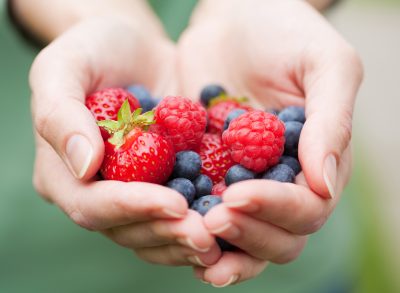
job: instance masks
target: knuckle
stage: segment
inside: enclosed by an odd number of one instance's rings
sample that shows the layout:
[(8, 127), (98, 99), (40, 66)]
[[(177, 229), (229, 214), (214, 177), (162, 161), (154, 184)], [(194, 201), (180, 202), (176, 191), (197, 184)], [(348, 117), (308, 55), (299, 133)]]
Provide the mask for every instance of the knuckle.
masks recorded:
[(300, 229), (299, 234), (302, 235), (307, 235), (312, 234), (320, 230), (327, 220), (328, 216), (324, 211), (317, 211), (311, 218), (312, 220), (310, 221)]
[(347, 60), (349, 61), (349, 65), (354, 71), (354, 72), (361, 82), (362, 78), (363, 80), (364, 72), (364, 66), (361, 57), (354, 47), (350, 46), (349, 46), (346, 53), (347, 55)]
[(38, 169), (38, 165), (39, 164), (35, 163), (34, 170), (32, 178), (32, 183), (34, 188), (37, 193), (47, 198), (48, 196), (42, 180), (42, 178)]
[(283, 253), (279, 255), (275, 258), (272, 261), (277, 264), (286, 264), (291, 262), (297, 259), (300, 255), (304, 248), (306, 242), (306, 238), (305, 240), (296, 241), (293, 247)]
[(39, 107), (36, 107), (34, 118), (33, 117), (35, 127), (38, 132), (44, 139), (48, 140), (50, 135), (50, 131), (52, 126), (54, 127), (57, 126), (56, 114), (59, 106), (59, 102), (54, 102), (50, 104), (48, 104), (45, 106), (43, 105)]
[(65, 209), (67, 214), (72, 221), (79, 226), (87, 230), (91, 231), (95, 231), (96, 229), (96, 227), (90, 223), (90, 222), (87, 217), (84, 214), (78, 204), (76, 207), (68, 207)]
[(118, 229), (115, 229), (111, 228), (108, 233), (110, 238), (116, 243), (121, 246), (127, 248), (136, 248), (135, 245), (134, 246), (131, 240), (130, 240), (126, 237), (126, 233), (123, 233), (125, 232)]
[(337, 122), (337, 124), (341, 141), (345, 142), (347, 147), (348, 142), (350, 142), (352, 137), (352, 110), (347, 108), (342, 109), (342, 114)]

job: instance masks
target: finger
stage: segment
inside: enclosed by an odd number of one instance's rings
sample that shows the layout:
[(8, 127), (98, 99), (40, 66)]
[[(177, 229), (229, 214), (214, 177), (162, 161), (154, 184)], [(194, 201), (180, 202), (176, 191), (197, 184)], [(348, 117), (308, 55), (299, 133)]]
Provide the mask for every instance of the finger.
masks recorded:
[(166, 265), (173, 266), (182, 266), (193, 265), (197, 266), (206, 267), (212, 265), (217, 262), (220, 256), (220, 251), (216, 246), (207, 253), (200, 253), (193, 250), (187, 247), (179, 245), (166, 245), (157, 247), (136, 249), (135, 254), (140, 258), (150, 263)]
[(331, 198), (337, 196), (337, 184), (338, 164), (344, 151), (350, 143), (352, 130), (352, 117), (355, 100), (362, 78), (362, 67), (360, 59), (353, 50), (344, 45), (341, 50), (329, 50), (317, 59), (313, 56), (309, 63), (303, 80), (306, 99), (306, 114), (307, 118), (302, 131), (299, 144), (299, 156), (307, 182), (316, 193), (327, 198)]
[(104, 145), (99, 130), (92, 115), (84, 105), (86, 91), (90, 83), (89, 74), (83, 74), (90, 71), (83, 60), (73, 60), (67, 56), (60, 56), (55, 63), (56, 55), (48, 47), (36, 60), (31, 71), (32, 109), (34, 125), (40, 136), (48, 141), (64, 161), (76, 178), (81, 179), (87, 179), (93, 176), (99, 168), (103, 159)]
[(288, 183), (284, 183), (268, 180), (251, 180), (231, 185), (225, 192), (223, 196), (223, 200), (226, 206), (232, 209), (247, 213), (259, 220), (265, 221), (299, 235), (309, 234), (315, 232), (323, 225), (338, 201), (339, 197), (332, 200), (325, 200), (313, 192), (306, 186)]
[(78, 224), (88, 229), (95, 230), (101, 230), (134, 222), (146, 221), (159, 218), (170, 219), (183, 218), (187, 212), (187, 202), (181, 195), (173, 190), (160, 185), (138, 182), (132, 182), (128, 183), (116, 181), (94, 181), (83, 183), (72, 176), (62, 161), (51, 147), (42, 139), (39, 144), (35, 166), (34, 184), (38, 192), (48, 197), (55, 203), (73, 220)]
[(147, 248), (172, 244), (181, 244), (199, 252), (208, 252), (216, 243), (214, 238), (205, 227), (201, 215), (195, 211), (189, 210), (185, 218), (178, 220), (160, 220), (131, 224), (112, 228), (108, 230), (104, 231), (105, 234), (119, 244), (126, 247), (135, 249), (142, 248)]
[(257, 276), (265, 269), (268, 264), (268, 262), (260, 260), (250, 256), (243, 252), (224, 252), (224, 253), (217, 263), (208, 268), (194, 267), (194, 273), (196, 277), (206, 283), (210, 283), (212, 286), (220, 288), (239, 283)]
[[(152, 40), (145, 38), (131, 27), (122, 22), (94, 20), (81, 23), (64, 34), (41, 52), (35, 60), (30, 73), (30, 84), (32, 91), (32, 109), (34, 125), (39, 134), (51, 145), (78, 179), (87, 179), (95, 175), (100, 166), (103, 157), (104, 147), (99, 130), (91, 114), (84, 104), (86, 95), (100, 88), (114, 86), (125, 86), (132, 82), (145, 84), (149, 87), (155, 88), (159, 72), (153, 68), (160, 61), (153, 58), (156, 50), (150, 52), (147, 48), (154, 48), (150, 44)], [(122, 39), (124, 43), (117, 46), (109, 45), (115, 43), (121, 43)], [(161, 50), (171, 52), (170, 48)], [(143, 68), (152, 68), (151, 70), (143, 70)], [(125, 36), (132, 35), (131, 39)], [(154, 73), (157, 72), (157, 78)]]
[(242, 213), (233, 211), (222, 204), (211, 210), (205, 217), (204, 221), (208, 230), (215, 235), (224, 239), (230, 243), (243, 250), (252, 256), (260, 259), (282, 264), (289, 262), (297, 258), (304, 247), (306, 242), (306, 237), (296, 235), (265, 222), (260, 221)]

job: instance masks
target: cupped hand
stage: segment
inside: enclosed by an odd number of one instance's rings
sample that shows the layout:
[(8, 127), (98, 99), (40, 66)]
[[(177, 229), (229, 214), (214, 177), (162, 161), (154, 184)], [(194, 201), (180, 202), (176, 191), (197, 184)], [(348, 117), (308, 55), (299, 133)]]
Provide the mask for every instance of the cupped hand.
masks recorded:
[(85, 228), (101, 232), (120, 245), (134, 250), (139, 257), (150, 262), (171, 265), (197, 265), (204, 266), (214, 263), (220, 256), (220, 251), (215, 242), (214, 238), (205, 228), (200, 215), (188, 209), (185, 199), (178, 193), (165, 187), (152, 184), (135, 182), (129, 183), (113, 181), (96, 181), (95, 177), (103, 159), (104, 145), (98, 128), (93, 117), (84, 104), (86, 95), (101, 88), (112, 86), (123, 86), (135, 83), (144, 84), (155, 93), (176, 92), (177, 83), (175, 77), (175, 47), (160, 33), (151, 33), (117, 18), (102, 17), (81, 22), (53, 42), (38, 55), (31, 69), (30, 80), (32, 92), (32, 110), (36, 141), (36, 159), (34, 173), (34, 184), (37, 191), (50, 201), (55, 203), (76, 223)]
[(351, 153), (350, 148), (352, 117), (355, 98), (363, 76), (361, 62), (354, 50), (327, 22), (319, 13), (303, 1), (282, 0), (218, 1), (204, 0), (198, 7), (187, 30), (183, 34), (178, 47), (179, 56), (178, 69), (182, 82), (183, 92), (187, 95), (197, 95), (203, 86), (210, 83), (220, 83), (233, 95), (246, 95), (257, 108), (282, 108), (289, 105), (305, 106), (307, 120), (301, 134), (299, 146), (299, 157), (303, 170), (296, 178), (296, 184), (271, 182), (266, 180), (237, 183), (228, 188), (223, 197), (224, 202), (205, 216), (205, 223), (210, 232), (225, 239), (240, 248), (241, 252), (224, 253), (221, 259), (214, 265), (208, 268), (195, 268), (196, 277), (219, 286), (239, 282), (256, 276), (263, 271), (268, 262), (285, 263), (298, 257), (306, 242), (307, 235), (316, 231), (323, 225), (336, 205), (351, 173)]

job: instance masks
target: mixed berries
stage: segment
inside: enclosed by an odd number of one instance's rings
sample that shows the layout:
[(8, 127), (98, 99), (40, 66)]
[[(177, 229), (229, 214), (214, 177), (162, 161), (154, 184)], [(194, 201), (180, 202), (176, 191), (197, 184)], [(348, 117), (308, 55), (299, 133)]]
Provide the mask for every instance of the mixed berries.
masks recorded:
[[(134, 85), (127, 88), (110, 88), (98, 91), (89, 95), (86, 100), (86, 105), (96, 119), (103, 137), (105, 146), (105, 154), (100, 173), (104, 180), (138, 181), (162, 184), (179, 192), (187, 201), (190, 208), (204, 215), (213, 207), (222, 202), (222, 195), (230, 185), (246, 180), (272, 180), (288, 183), (293, 183), (297, 174), (302, 171), (298, 158), (298, 145), (305, 118), (304, 107), (291, 106), (279, 111), (275, 109), (259, 110), (246, 104), (246, 99), (229, 96), (224, 88), (217, 84), (207, 86), (200, 92), (200, 102), (195, 102), (187, 97), (175, 96), (168, 96), (160, 100), (152, 96), (143, 85)], [(222, 250), (230, 250), (235, 248), (219, 237), (217, 241)]]

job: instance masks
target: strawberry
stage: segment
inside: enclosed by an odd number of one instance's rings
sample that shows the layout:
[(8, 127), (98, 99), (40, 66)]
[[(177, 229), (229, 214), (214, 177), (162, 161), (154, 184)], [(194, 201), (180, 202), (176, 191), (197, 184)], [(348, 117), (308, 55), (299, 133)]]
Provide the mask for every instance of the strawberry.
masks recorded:
[(132, 113), (127, 99), (123, 104), (118, 113), (118, 120), (107, 120), (99, 121), (98, 125), (108, 131), (113, 136), (105, 142), (105, 154), (102, 165), (100, 170), (103, 177), (108, 180), (131, 181), (140, 181), (161, 184), (165, 183), (172, 172), (175, 161), (175, 154), (172, 145), (168, 140), (156, 133), (147, 132), (148, 126), (154, 123), (154, 112), (152, 111), (141, 114), (141, 108)]
[(251, 111), (252, 107), (242, 104), (247, 99), (241, 98), (233, 98), (225, 96), (219, 96), (219, 97), (212, 99), (210, 105), (208, 109), (208, 119), (209, 119), (207, 132), (211, 133), (222, 134), (225, 121), (231, 111), (235, 109), (242, 109), (247, 111)]
[(155, 115), (156, 125), (152, 126), (152, 130), (170, 139), (176, 152), (187, 150), (193, 150), (197, 149), (205, 132), (206, 126), (206, 111), (200, 103), (196, 103), (187, 98), (176, 96), (168, 96), (161, 101), (155, 109)]
[[(140, 108), (140, 105), (137, 99), (131, 94), (127, 91), (121, 88), (107, 88), (93, 93), (87, 96), (85, 101), (86, 107), (90, 110), (94, 117), (96, 121), (109, 120), (117, 120), (117, 114), (124, 101), (128, 99), (130, 105), (131, 111), (133, 111), (138, 108)], [(109, 139), (109, 134), (103, 129), (101, 129), (101, 133), (104, 140)]]
[(276, 115), (259, 110), (255, 110), (241, 115), (230, 123), (228, 129), (223, 132), (222, 140), (230, 149), (233, 161), (257, 173), (262, 172), (272, 166), (277, 164), (284, 150), (285, 138), (285, 127), (282, 121), (280, 121)]
[(219, 135), (206, 133), (203, 137), (202, 141), (200, 145), (199, 153), (202, 160), (202, 164), (201, 173), (206, 175), (210, 177), (214, 184), (215, 184), (223, 180), (228, 169), (235, 164), (232, 159), (229, 150), (227, 146), (223, 145), (222, 141)]
[(130, 105), (131, 111), (133, 111), (140, 107), (139, 101), (129, 92), (121, 88), (107, 88), (102, 90), (95, 92), (91, 94), (86, 97), (86, 107), (90, 110), (97, 121), (108, 120), (117, 120), (117, 114), (124, 101), (128, 99)]

